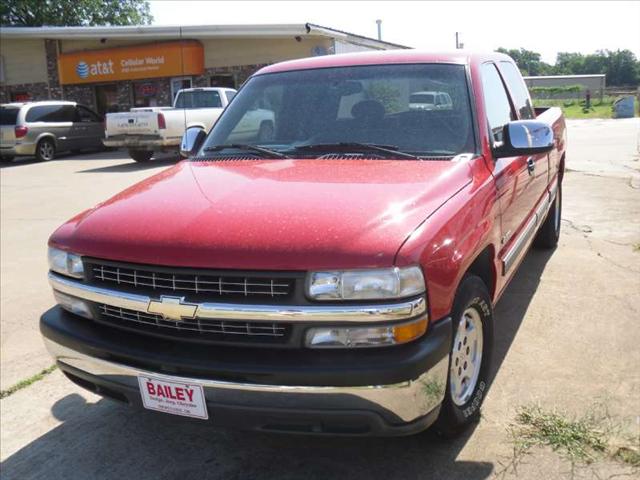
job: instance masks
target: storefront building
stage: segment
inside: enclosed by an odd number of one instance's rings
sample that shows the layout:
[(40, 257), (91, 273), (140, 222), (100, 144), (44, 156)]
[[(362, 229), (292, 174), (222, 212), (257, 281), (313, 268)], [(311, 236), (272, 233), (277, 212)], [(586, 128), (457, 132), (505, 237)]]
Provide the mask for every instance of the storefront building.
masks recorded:
[(321, 55), (359, 51), (407, 48), (402, 46), (311, 24), (288, 25), (242, 25), (169, 27), (157, 26), (113, 27), (5, 27), (0, 30), (0, 103), (54, 99), (73, 100), (91, 107), (101, 114), (138, 107), (170, 105), (177, 91), (181, 88), (215, 86), (237, 88), (254, 72), (265, 65), (285, 60)]

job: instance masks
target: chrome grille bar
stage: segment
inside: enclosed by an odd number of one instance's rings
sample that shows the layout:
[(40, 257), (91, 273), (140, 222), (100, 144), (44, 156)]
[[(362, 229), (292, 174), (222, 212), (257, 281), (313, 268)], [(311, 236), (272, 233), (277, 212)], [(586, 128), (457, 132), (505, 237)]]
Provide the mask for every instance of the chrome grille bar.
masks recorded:
[[(401, 300), (394, 303), (382, 304), (334, 305), (268, 305), (260, 304), (208, 302), (198, 303), (195, 317), (202, 319), (260, 322), (360, 322), (368, 323), (389, 322), (409, 319), (427, 313), (425, 297), (419, 297), (408, 300)], [(54, 289), (72, 296), (94, 302), (146, 313), (152, 297), (145, 295), (104, 288), (68, 278), (49, 271), (49, 282)]]
[(274, 337), (283, 337), (286, 333), (286, 326), (276, 323), (265, 324), (244, 322), (234, 322), (203, 320), (199, 319), (189, 320), (175, 321), (163, 319), (160, 315), (150, 314), (103, 304), (98, 307), (100, 312), (103, 317), (113, 318), (135, 324), (157, 326), (155, 327), (206, 333), (215, 333), (227, 335), (261, 336)]
[(221, 296), (228, 294), (242, 295), (246, 297), (256, 295), (276, 297), (290, 294), (293, 283), (280, 280), (252, 278), (248, 277), (228, 278), (221, 276), (202, 277), (194, 274), (191, 278), (183, 278), (191, 276), (187, 274), (165, 274), (141, 270), (101, 265), (92, 267), (93, 278), (106, 283), (112, 282), (118, 285), (131, 285), (135, 287), (149, 287), (155, 290), (181, 291), (198, 293), (215, 293)]

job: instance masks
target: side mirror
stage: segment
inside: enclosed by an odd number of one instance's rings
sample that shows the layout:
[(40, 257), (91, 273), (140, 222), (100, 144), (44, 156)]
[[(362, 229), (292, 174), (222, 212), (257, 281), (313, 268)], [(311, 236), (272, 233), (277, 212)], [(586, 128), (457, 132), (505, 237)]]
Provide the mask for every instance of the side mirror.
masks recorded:
[(494, 155), (496, 158), (505, 157), (537, 154), (549, 152), (554, 148), (554, 138), (553, 131), (550, 126), (545, 123), (534, 120), (511, 121), (503, 127), (503, 143), (495, 150)]
[(205, 131), (199, 127), (190, 127), (185, 132), (182, 138), (180, 148), (180, 155), (185, 158), (195, 155), (202, 145), (206, 137)]

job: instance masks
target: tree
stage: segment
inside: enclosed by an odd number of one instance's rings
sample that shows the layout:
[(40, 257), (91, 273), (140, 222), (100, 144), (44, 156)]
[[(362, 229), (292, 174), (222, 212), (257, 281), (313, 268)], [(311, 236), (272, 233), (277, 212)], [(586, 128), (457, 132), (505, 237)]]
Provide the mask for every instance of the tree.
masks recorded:
[(533, 76), (550, 74), (549, 73), (551, 66), (541, 61), (541, 56), (539, 53), (522, 48), (518, 49), (506, 49), (501, 47), (496, 50), (499, 52), (509, 55), (516, 63), (521, 71), (522, 74), (526, 76)]
[(150, 24), (153, 19), (148, 2), (144, 0), (2, 0), (0, 4), (0, 24), (7, 26), (100, 26)]

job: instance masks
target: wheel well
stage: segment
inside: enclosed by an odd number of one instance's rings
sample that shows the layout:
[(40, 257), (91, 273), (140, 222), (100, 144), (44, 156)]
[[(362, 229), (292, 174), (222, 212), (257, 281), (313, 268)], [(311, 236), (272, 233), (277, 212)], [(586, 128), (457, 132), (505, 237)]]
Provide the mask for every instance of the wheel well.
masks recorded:
[(466, 272), (478, 276), (485, 284), (492, 299), (494, 298), (496, 283), (496, 274), (493, 260), (494, 256), (494, 249), (492, 245), (488, 245), (475, 259)]
[(46, 134), (46, 133), (42, 135), (37, 139), (36, 144), (37, 146), (41, 141), (46, 140), (51, 140), (56, 148), (57, 148), (57, 140), (55, 136), (50, 134)]
[(567, 154), (563, 154), (560, 161), (559, 168), (559, 174), (558, 172), (559, 177), (559, 181), (562, 182), (563, 177), (565, 170), (565, 155)]

